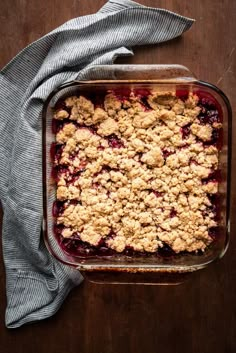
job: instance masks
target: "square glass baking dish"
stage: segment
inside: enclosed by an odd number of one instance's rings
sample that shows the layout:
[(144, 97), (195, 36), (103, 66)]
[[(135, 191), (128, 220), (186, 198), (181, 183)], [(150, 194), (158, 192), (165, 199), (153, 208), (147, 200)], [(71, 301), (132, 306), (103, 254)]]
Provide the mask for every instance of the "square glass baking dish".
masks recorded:
[[(179, 283), (192, 272), (203, 268), (217, 259), (221, 258), (227, 249), (229, 241), (230, 182), (231, 162), (231, 130), (232, 116), (230, 104), (224, 93), (213, 85), (196, 79), (192, 73), (185, 67), (178, 65), (99, 65), (90, 68), (86, 73), (87, 79), (65, 83), (52, 92), (45, 103), (43, 111), (43, 133), (42, 137), (43, 155), (43, 210), (44, 214), (43, 229), (44, 240), (50, 253), (63, 263), (78, 269), (91, 281), (101, 283), (135, 283), (158, 284), (175, 284)], [(155, 256), (145, 257), (118, 256), (85, 258), (70, 256), (61, 249), (54, 233), (54, 219), (52, 211), (54, 202), (56, 198), (56, 185), (52, 173), (51, 147), (55, 140), (55, 134), (52, 130), (53, 109), (58, 101), (68, 96), (86, 93), (95, 94), (101, 90), (125, 88), (146, 89), (173, 90), (184, 93), (191, 92), (213, 99), (221, 112), (223, 125), (222, 147), (219, 156), (219, 166), (221, 177), (218, 194), (218, 205), (220, 216), (218, 236), (205, 252), (200, 254), (179, 254), (175, 256), (159, 257)]]

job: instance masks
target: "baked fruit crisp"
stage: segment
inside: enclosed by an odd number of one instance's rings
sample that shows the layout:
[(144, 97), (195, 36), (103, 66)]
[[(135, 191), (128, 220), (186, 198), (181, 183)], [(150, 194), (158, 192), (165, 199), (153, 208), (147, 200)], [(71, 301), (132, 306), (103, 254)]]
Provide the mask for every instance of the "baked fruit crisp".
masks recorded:
[(54, 114), (53, 127), (56, 137), (56, 141), (52, 148), (54, 168), (53, 174), (57, 184), (57, 200), (54, 204), (53, 214), (55, 218), (55, 233), (64, 251), (72, 255), (85, 256), (122, 254), (127, 255), (140, 255), (188, 252), (201, 252), (213, 241), (217, 227), (217, 206), (216, 197), (219, 182), (218, 155), (221, 146), (222, 126), (220, 109), (213, 99), (198, 94), (141, 89), (128, 89), (124, 88), (93, 94), (84, 94), (68, 97), (56, 105)]

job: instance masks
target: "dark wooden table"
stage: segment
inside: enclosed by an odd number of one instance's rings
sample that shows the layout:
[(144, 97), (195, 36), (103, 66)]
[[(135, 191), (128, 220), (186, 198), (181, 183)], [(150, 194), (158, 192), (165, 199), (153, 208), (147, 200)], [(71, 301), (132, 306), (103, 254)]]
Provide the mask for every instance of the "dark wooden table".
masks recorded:
[[(171, 353), (232, 353), (236, 352), (236, 224), (235, 220), (236, 202), (235, 153), (233, 153), (232, 202), (232, 235), (229, 250), (223, 259), (198, 274), (190, 281), (182, 285), (174, 287), (159, 286), (96, 285), (85, 283), (71, 292), (61, 309), (53, 318), (14, 330), (7, 330), (4, 325), (4, 316), (6, 304), (5, 291), (5, 278), (2, 257), (0, 263), (0, 349), (2, 353), (73, 353), (137, 353), (141, 352), (152, 353), (156, 352)], [(135, 57), (119, 60), (120, 62), (137, 63), (176, 63), (186, 65), (200, 78), (217, 85), (228, 95), (235, 113), (236, 105), (236, 19), (236, 0), (159, 0), (139, 0), (143, 4), (155, 7), (162, 7), (196, 19), (196, 23), (183, 37), (158, 46), (135, 48)], [(104, 4), (106, 0), (10, 0), (2, 1), (0, 16), (0, 67), (6, 64), (17, 52), (28, 44), (71, 18), (95, 12)], [(235, 148), (236, 125), (234, 125), (233, 151)]]

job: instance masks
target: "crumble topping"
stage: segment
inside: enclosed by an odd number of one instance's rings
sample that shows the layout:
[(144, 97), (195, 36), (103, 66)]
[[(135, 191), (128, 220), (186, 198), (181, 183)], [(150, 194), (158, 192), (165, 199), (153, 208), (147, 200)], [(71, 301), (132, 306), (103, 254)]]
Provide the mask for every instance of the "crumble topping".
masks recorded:
[(118, 123), (113, 119), (109, 117), (107, 119), (102, 122), (101, 123), (97, 131), (98, 134), (104, 136), (108, 136), (118, 132)]
[(193, 123), (191, 126), (191, 129), (192, 133), (204, 141), (209, 141), (211, 138), (212, 133), (212, 129), (210, 125), (209, 124), (202, 126), (197, 123)]
[[(70, 101), (69, 105), (67, 100), (66, 105), (72, 106), (70, 118), (71, 120), (75, 120), (79, 123), (88, 125), (92, 125), (93, 123), (94, 106), (92, 102), (81, 95), (80, 97), (73, 97)], [(73, 98), (73, 103), (72, 105), (71, 101)]]
[(65, 119), (69, 117), (69, 113), (67, 111), (63, 110), (59, 110), (59, 111), (55, 113), (55, 118), (59, 120), (61, 120)]
[(134, 90), (123, 96), (115, 91), (108, 91), (102, 104), (98, 107), (89, 99), (82, 95), (66, 98), (64, 103), (70, 113), (64, 109), (55, 110), (54, 119), (65, 122), (56, 134), (56, 141), (60, 151), (55, 154), (54, 163), (57, 169), (57, 199), (63, 206), (56, 219), (56, 224), (62, 226), (61, 236), (68, 239), (77, 235), (81, 241), (95, 247), (101, 244), (119, 253), (129, 248), (139, 252), (154, 253), (167, 244), (176, 254), (182, 251), (194, 252), (203, 251), (212, 241), (209, 232), (210, 228), (217, 226), (210, 196), (218, 192), (218, 179), (210, 176), (218, 169), (218, 149), (215, 145), (214, 131), (220, 131), (222, 124), (218, 121), (202, 123), (201, 117), (202, 111), (198, 96), (190, 93), (185, 100), (179, 99), (175, 92), (168, 91), (164, 92), (154, 91), (143, 94)]
[(164, 162), (164, 160), (161, 149), (158, 147), (154, 147), (154, 148), (150, 150), (142, 156), (141, 161), (145, 163), (149, 166), (154, 167), (159, 167), (163, 166)]

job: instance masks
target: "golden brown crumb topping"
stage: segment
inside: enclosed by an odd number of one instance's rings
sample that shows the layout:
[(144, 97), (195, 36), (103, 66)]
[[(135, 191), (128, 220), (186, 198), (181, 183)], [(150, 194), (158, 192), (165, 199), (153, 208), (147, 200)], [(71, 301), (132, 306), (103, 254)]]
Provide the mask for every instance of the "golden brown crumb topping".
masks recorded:
[[(141, 96), (132, 93), (122, 101), (114, 92), (108, 92), (105, 98), (103, 107), (95, 107), (91, 101), (83, 96), (66, 98), (65, 104), (71, 111), (70, 115), (64, 108), (55, 112), (54, 118), (58, 120), (69, 119), (56, 135), (56, 142), (62, 146), (62, 151), (55, 163), (66, 168), (58, 174), (57, 189), (57, 200), (65, 201), (63, 211), (57, 218), (57, 223), (63, 225), (62, 237), (68, 238), (78, 232), (81, 240), (95, 246), (103, 239), (110, 248), (121, 253), (127, 246), (137, 251), (154, 253), (166, 243), (176, 252), (204, 250), (212, 241), (208, 230), (217, 225), (214, 213), (210, 211), (211, 202), (208, 196), (218, 192), (218, 181), (207, 179), (218, 168), (218, 149), (210, 144), (204, 147), (204, 143), (211, 141), (213, 129), (221, 128), (221, 124), (201, 124), (199, 117), (198, 96), (192, 94), (184, 101), (178, 98), (174, 92), (162, 92), (152, 91), (147, 98), (148, 109), (144, 104)], [(78, 201), (72, 204), (70, 200)]]

